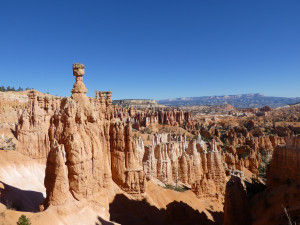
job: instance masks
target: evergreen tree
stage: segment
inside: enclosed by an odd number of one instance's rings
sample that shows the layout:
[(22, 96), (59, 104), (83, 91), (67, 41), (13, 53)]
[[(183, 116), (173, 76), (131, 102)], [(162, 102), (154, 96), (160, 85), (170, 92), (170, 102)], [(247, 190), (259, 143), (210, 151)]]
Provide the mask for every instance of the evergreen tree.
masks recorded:
[(25, 215), (21, 215), (19, 218), (19, 222), (18, 220), (17, 225), (31, 225), (31, 223), (29, 219), (29, 217), (28, 219)]

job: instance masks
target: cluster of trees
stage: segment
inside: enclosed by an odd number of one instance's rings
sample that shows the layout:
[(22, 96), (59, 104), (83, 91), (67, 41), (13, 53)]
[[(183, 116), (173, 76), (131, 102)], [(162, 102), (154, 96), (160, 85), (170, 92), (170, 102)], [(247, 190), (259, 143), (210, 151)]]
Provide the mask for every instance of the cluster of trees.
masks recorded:
[[(23, 91), (24, 89), (21, 87), (20, 86), (17, 90), (15, 87), (6, 86), (8, 87), (0, 86), (0, 90), (1, 92), (14, 91)], [(34, 89), (32, 88), (25, 88), (25, 90), (29, 90)]]

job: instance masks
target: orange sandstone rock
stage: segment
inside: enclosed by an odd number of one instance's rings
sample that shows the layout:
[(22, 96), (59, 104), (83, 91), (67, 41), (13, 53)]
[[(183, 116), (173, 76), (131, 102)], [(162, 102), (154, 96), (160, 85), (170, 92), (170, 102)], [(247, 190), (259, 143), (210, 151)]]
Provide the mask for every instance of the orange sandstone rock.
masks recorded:
[(272, 160), (267, 171), (267, 187), (269, 188), (288, 182), (292, 183), (300, 181), (300, 135), (293, 137), (289, 137), (286, 142), (286, 145), (280, 145), (275, 148), (273, 155)]

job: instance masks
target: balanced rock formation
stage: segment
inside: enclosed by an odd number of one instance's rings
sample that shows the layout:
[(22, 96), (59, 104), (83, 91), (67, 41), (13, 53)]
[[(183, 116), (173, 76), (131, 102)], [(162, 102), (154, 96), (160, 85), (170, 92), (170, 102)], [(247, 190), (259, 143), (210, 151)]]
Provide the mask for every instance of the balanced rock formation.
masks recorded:
[(73, 74), (76, 78), (71, 97), (55, 100), (55, 104), (50, 105), (47, 98), (44, 102), (36, 96), (35, 92), (30, 92), (28, 105), (21, 115), (17, 129), (18, 151), (31, 157), (47, 161), (45, 184), (47, 196), (42, 209), (51, 206), (63, 205), (68, 202), (85, 200), (92, 203), (97, 207), (103, 207), (108, 210), (107, 191), (112, 188), (113, 181), (124, 191), (133, 194), (142, 194), (145, 190), (145, 178), (141, 161), (141, 148), (133, 140), (131, 136), (131, 126), (113, 118), (111, 92), (101, 92), (100, 99), (89, 99), (86, 95), (87, 90), (83, 82), (84, 68), (83, 64), (73, 64)]

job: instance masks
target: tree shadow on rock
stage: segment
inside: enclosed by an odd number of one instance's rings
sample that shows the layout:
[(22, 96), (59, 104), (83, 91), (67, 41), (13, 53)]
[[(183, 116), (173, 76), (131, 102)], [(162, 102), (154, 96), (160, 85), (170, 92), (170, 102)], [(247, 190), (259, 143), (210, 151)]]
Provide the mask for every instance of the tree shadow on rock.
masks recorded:
[(1, 181), (0, 182), (3, 184), (4, 188), (0, 190), (0, 202), (5, 205), (9, 209), (26, 212), (39, 212), (39, 205), (43, 203), (44, 199), (44, 195), (40, 192), (24, 190), (11, 186)]
[(154, 206), (150, 205), (145, 199), (141, 201), (132, 200), (128, 199), (125, 195), (118, 194), (110, 205), (110, 220), (119, 223), (123, 225), (203, 225), (222, 224), (220, 223), (209, 220), (204, 212), (200, 212), (197, 210), (195, 210), (184, 202), (179, 202), (175, 201), (167, 205), (166, 209), (159, 209)]

